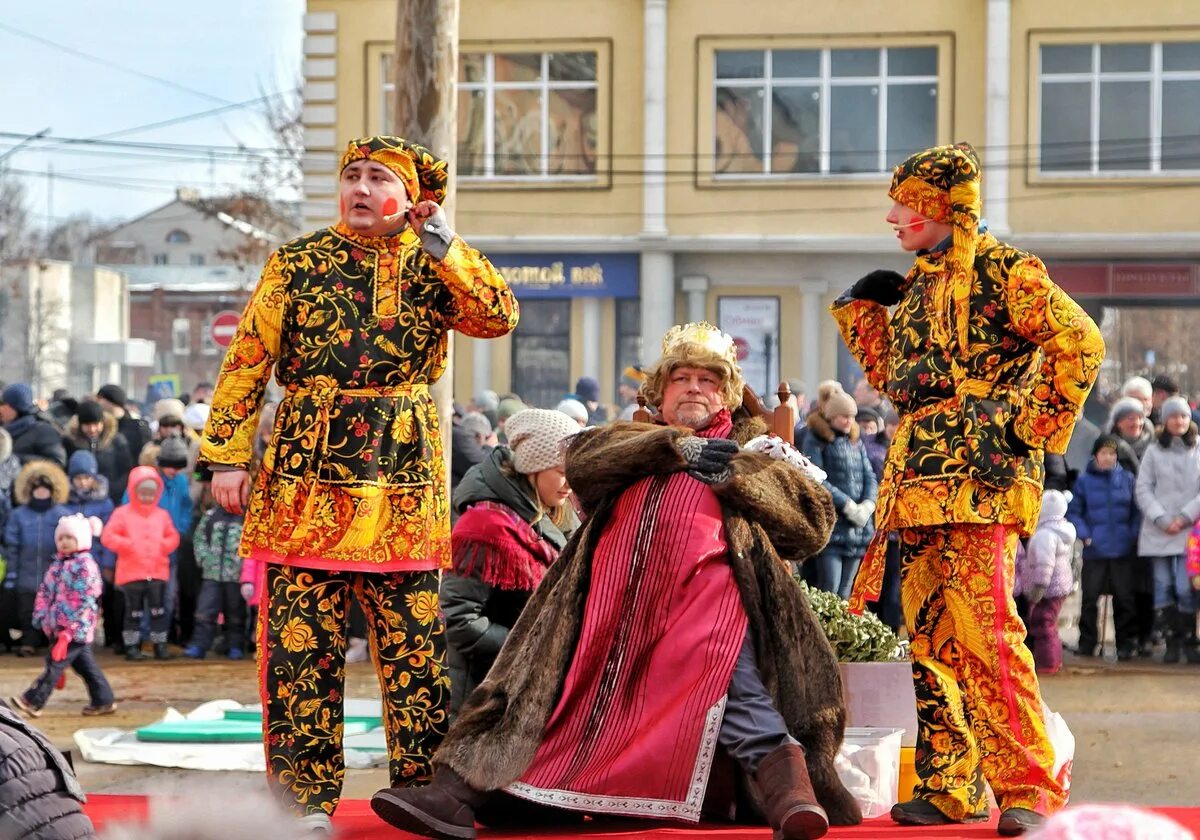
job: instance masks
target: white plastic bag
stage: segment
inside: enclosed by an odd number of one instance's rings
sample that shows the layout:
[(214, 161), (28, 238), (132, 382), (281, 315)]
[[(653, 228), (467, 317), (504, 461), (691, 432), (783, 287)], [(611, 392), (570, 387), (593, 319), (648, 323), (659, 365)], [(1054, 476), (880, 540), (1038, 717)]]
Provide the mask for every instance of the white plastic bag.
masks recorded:
[(835, 768), (840, 779), (859, 804), (865, 820), (887, 814), (897, 802), (899, 778), (901, 739), (904, 730), (898, 728), (846, 727), (844, 742), (835, 761)]
[(1042, 712), (1048, 738), (1054, 750), (1053, 774), (1064, 790), (1069, 793), (1075, 749), (1075, 738), (1061, 715), (1050, 710), (1043, 700), (1042, 705)]

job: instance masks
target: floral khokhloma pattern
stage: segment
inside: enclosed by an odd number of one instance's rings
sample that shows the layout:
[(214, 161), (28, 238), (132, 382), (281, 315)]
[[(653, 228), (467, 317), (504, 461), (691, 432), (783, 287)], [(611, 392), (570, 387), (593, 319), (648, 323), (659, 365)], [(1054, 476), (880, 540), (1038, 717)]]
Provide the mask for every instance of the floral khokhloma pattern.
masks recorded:
[(918, 728), (915, 760), (918, 779), (915, 798), (928, 800), (953, 819), (961, 820), (986, 808), (985, 780), (991, 785), (1001, 808), (1024, 808), (1048, 815), (1066, 803), (1066, 792), (1053, 775), (1054, 750), (1047, 737), (1032, 656), (1023, 643), (1025, 633), (1011, 596), (1018, 531), (1009, 526), (952, 525), (900, 530), (901, 604), (908, 628), (917, 704)]
[[(1027, 535), (1035, 526), (1040, 507), (1044, 451), (1064, 453), (1076, 419), (1104, 360), (1104, 342), (1094, 322), (1073, 300), (1052, 283), (1041, 261), (986, 234), (979, 237), (967, 328), (970, 344), (961, 352), (950, 315), (953, 306), (942, 253), (919, 256), (904, 283), (902, 299), (893, 312), (871, 301), (839, 301), (832, 309), (847, 345), (873, 385), (895, 405), (902, 421), (888, 452), (876, 516), (877, 535), (900, 528), (955, 523), (1010, 523)], [(867, 550), (851, 601), (856, 608), (877, 596), (884, 566), (884, 535)], [(1029, 451), (1014, 451), (1012, 439), (1017, 438)]]
[(202, 445), (202, 458), (215, 464), (248, 465), (259, 407), (272, 370), (285, 391), (266, 454), (252, 491), (242, 542), (244, 555), (252, 548), (342, 562), (420, 568), (449, 561), (448, 503), (442, 481), (443, 459), (437, 414), (427, 388), (445, 371), (448, 329), (483, 338), (505, 335), (517, 324), (518, 306), (510, 290), (486, 258), (456, 237), (443, 261), (432, 261), (410, 230), (394, 237), (367, 239), (340, 225), (293, 240), (271, 256), (223, 363)]
[(264, 733), (268, 774), (282, 797), (299, 812), (333, 812), (339, 799), (345, 770), (342, 750), (347, 610), (353, 595), (365, 611), (373, 656), (383, 693), (391, 785), (398, 786), (426, 783), (432, 774), (430, 760), (447, 729), (450, 692), (449, 672), (445, 665), (444, 625), (438, 601), (438, 572), (363, 573), (318, 571), (266, 564), (266, 598), (260, 614), (260, 634), (265, 634), (265, 647), (260, 656), (260, 686), (265, 710)]

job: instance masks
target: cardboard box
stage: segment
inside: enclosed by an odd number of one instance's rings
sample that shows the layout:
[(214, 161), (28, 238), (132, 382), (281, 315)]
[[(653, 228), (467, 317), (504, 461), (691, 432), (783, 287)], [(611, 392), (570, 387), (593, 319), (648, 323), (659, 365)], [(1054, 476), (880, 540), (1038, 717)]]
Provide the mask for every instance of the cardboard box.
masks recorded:
[(904, 729), (901, 746), (915, 746), (917, 731), (916, 705), (911, 666), (908, 661), (878, 663), (839, 663), (848, 715), (847, 727), (871, 727)]

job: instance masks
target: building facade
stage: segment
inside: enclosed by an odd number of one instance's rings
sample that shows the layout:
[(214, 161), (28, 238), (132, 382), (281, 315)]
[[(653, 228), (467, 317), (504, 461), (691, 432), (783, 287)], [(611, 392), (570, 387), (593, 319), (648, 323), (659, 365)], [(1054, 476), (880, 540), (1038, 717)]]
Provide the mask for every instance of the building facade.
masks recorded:
[[(523, 306), (522, 324), (509, 339), (456, 342), (454, 392), (461, 401), (484, 388), (522, 393), (539, 404), (553, 404), (581, 374), (596, 375), (611, 399), (623, 366), (656, 357), (660, 337), (674, 322), (707, 317), (737, 337), (748, 379), (757, 389), (772, 388), (781, 376), (801, 378), (812, 393), (819, 378), (839, 377), (849, 385), (857, 374), (826, 311), (840, 292), (871, 269), (908, 267), (885, 220), (891, 166), (931, 144), (969, 140), (984, 158), (984, 215), (995, 233), (1044, 257), (1056, 278), (1110, 326), (1120, 307), (1194, 307), (1200, 287), (1195, 207), (1200, 199), (1200, 20), (1182, 0), (1029, 3), (1016, 0), (931, 0), (910, 14), (880, 0), (854, 4), (744, 0), (734, 15), (722, 0), (609, 0), (589, 5), (550, 0), (461, 0), (456, 227), (507, 270)], [(309, 0), (305, 26), (305, 229), (333, 221), (338, 157), (347, 138), (389, 130), (394, 22), (393, 0)], [(1111, 354), (1105, 378), (1115, 380), (1147, 366), (1148, 355), (1134, 347)]]

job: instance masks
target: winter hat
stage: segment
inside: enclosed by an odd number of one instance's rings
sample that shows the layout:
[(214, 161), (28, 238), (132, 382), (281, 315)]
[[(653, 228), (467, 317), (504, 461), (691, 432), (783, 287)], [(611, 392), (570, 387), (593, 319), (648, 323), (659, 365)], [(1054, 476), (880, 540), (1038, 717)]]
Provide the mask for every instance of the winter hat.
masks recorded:
[(73, 478), (77, 475), (90, 475), (94, 477), (98, 472), (98, 464), (96, 459), (92, 453), (86, 450), (81, 449), (74, 452), (70, 457), (68, 464), (68, 477)]
[(399, 137), (381, 135), (351, 140), (341, 159), (339, 172), (355, 161), (367, 159), (380, 163), (397, 175), (404, 184), (410, 199), (414, 204), (422, 200), (431, 200), (439, 204), (444, 203), (447, 194), (448, 164), (424, 146), (407, 141)]
[(497, 410), (497, 414), (498, 420), (506, 421), (516, 414), (529, 408), (519, 399), (514, 397), (510, 397), (500, 401)]
[(23, 383), (14, 383), (5, 387), (0, 398), (0, 403), (10, 406), (18, 415), (30, 414), (33, 410), (33, 399), (30, 387)]
[(89, 551), (92, 547), (93, 537), (98, 537), (102, 530), (102, 523), (100, 519), (94, 516), (86, 517), (81, 513), (60, 517), (55, 530), (55, 537), (66, 534), (74, 537), (79, 551)]
[(169, 416), (182, 417), (185, 411), (185, 407), (181, 400), (170, 398), (158, 400), (155, 404), (153, 410), (153, 419), (160, 422), (164, 417)]
[(479, 412), (468, 412), (459, 423), (459, 427), (473, 434), (486, 437), (492, 433), (493, 429), (491, 423), (483, 413)]
[(620, 384), (633, 389), (639, 389), (646, 379), (646, 374), (639, 365), (632, 365), (623, 369)]
[(1112, 424), (1116, 424), (1124, 417), (1130, 414), (1136, 414), (1140, 416), (1145, 416), (1145, 406), (1137, 397), (1127, 396), (1118, 400), (1114, 405), (1111, 412)]
[(854, 417), (858, 412), (857, 404), (851, 396), (842, 391), (831, 394), (821, 409), (821, 413), (828, 421), (840, 416)]
[(1044, 492), (1043, 496), (1039, 522), (1044, 522), (1053, 519), (1061, 519), (1066, 515), (1068, 504), (1066, 496), (1060, 491), (1051, 489)]
[(1101, 435), (1095, 441), (1092, 448), (1092, 457), (1096, 456), (1102, 449), (1111, 449), (1115, 452), (1119, 452), (1119, 441), (1117, 437), (1113, 435)]
[(594, 377), (590, 376), (583, 376), (578, 379), (575, 389), (575, 394), (580, 397), (583, 401), (599, 402), (600, 398), (600, 388), (598, 380)]
[(1164, 401), (1160, 409), (1161, 418), (1164, 423), (1168, 419), (1173, 416), (1180, 415), (1190, 418), (1192, 415), (1192, 411), (1188, 403), (1183, 397), (1177, 396), (1173, 396)]
[(836, 393), (844, 393), (843, 385), (836, 380), (824, 380), (818, 384), (817, 399), (817, 403), (818, 407), (823, 407), (830, 397)]
[(513, 467), (521, 474), (531, 474), (563, 465), (563, 442), (580, 431), (578, 424), (562, 412), (542, 409), (528, 409), (512, 416), (505, 425), (508, 443), (513, 455)]
[(109, 383), (103, 386), (97, 391), (97, 396), (113, 404), (125, 407), (128, 401), (126, 391), (118, 385)]
[(976, 152), (970, 144), (959, 143), (931, 148), (912, 156), (895, 168), (888, 197), (930, 219), (952, 227), (952, 245), (946, 256), (946, 267), (949, 277), (948, 285), (952, 306), (949, 323), (933, 323), (935, 337), (944, 347), (953, 336), (959, 348), (968, 348), (969, 309), (981, 207), (981, 166)]
[(499, 404), (499, 397), (495, 391), (488, 389), (483, 389), (475, 397), (474, 401), (479, 411), (488, 411), (486, 410), (497, 411)]
[(186, 444), (181, 438), (172, 436), (163, 440), (157, 459), (157, 466), (164, 467), (182, 469), (187, 467), (189, 456)]
[(79, 424), (83, 425), (103, 422), (104, 414), (102, 407), (97, 403), (91, 400), (87, 400), (79, 403), (76, 413)]
[(210, 410), (210, 406), (205, 403), (191, 403), (185, 409), (182, 414), (183, 423), (190, 428), (198, 432), (202, 431), (205, 427)]
[(1165, 392), (1170, 395), (1176, 395), (1180, 393), (1180, 387), (1174, 380), (1167, 376), (1163, 375), (1157, 375), (1151, 382), (1151, 389)]
[(582, 403), (577, 400), (568, 398), (561, 401), (556, 407), (555, 411), (560, 412), (573, 420), (578, 424), (586, 424), (588, 420), (588, 413), (586, 408)]
[(871, 407), (859, 407), (855, 418), (860, 424), (867, 421), (875, 421), (881, 431), (884, 426), (884, 419), (882, 413)]
[(1143, 377), (1139, 376), (1134, 376), (1127, 380), (1121, 389), (1122, 396), (1134, 396), (1146, 400), (1151, 399), (1153, 389), (1151, 383)]
[(1028, 840), (1078, 840), (1082, 838), (1108, 838), (1112, 840), (1188, 840), (1195, 836), (1178, 823), (1168, 817), (1128, 805), (1102, 804), (1088, 804), (1068, 808), (1048, 818), (1042, 826), (1027, 835)]

